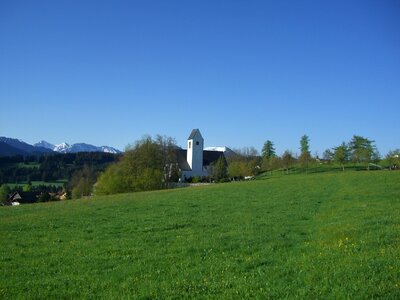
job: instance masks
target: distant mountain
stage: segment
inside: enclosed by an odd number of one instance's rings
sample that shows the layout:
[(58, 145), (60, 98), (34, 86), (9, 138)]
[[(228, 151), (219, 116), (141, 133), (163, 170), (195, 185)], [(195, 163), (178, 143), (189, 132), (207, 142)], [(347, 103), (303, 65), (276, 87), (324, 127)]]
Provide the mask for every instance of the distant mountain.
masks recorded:
[(100, 147), (84, 143), (78, 143), (71, 145), (67, 150), (67, 152), (103, 152), (103, 149)]
[(44, 147), (53, 151), (61, 153), (67, 153), (88, 152), (104, 152), (116, 154), (117, 153), (121, 153), (121, 151), (109, 146), (100, 146), (100, 147), (89, 144), (83, 143), (76, 143), (71, 145), (67, 143), (64, 142), (60, 144), (55, 145), (47, 142), (46, 141), (42, 141), (33, 145), (36, 146)]
[(119, 150), (109, 146), (102, 146), (100, 147), (102, 150), (102, 152), (117, 154), (117, 153), (121, 153), (123, 152)]
[[(50, 153), (53, 151), (52, 150), (39, 146), (40, 147), (36, 147), (26, 143), (20, 140), (11, 138), (4, 137), (0, 137), (0, 142), (7, 144), (7, 145), (12, 147), (15, 149), (19, 150), (19, 153), (15, 153), (18, 154), (24, 155), (33, 154), (39, 154)], [(3, 154), (2, 150), (1, 152), (0, 150), (0, 155), (7, 155), (9, 154)], [(4, 153), (8, 152), (7, 151), (7, 150), (3, 150), (5, 151)], [(8, 151), (12, 149), (8, 148)]]
[(4, 137), (0, 137), (0, 156), (27, 155), (38, 155), (56, 152), (61, 153), (93, 152), (103, 152), (116, 154), (122, 152), (110, 146), (101, 146), (99, 147), (88, 144), (83, 143), (79, 143), (71, 145), (67, 143), (63, 143), (56, 145), (47, 142), (43, 140), (33, 145), (28, 144), (20, 140), (11, 138)]
[(64, 142), (60, 144), (54, 146), (53, 151), (59, 152), (62, 153), (66, 153), (69, 151), (67, 150), (71, 148), (71, 146), (67, 143)]
[(21, 150), (9, 145), (8, 144), (4, 142), (0, 142), (0, 156), (9, 156), (22, 155), (26, 155), (29, 154), (25, 151)]
[(54, 151), (55, 145), (54, 145), (43, 140), (41, 141), (40, 142), (33, 145), (35, 147), (41, 147), (49, 149), (53, 151)]

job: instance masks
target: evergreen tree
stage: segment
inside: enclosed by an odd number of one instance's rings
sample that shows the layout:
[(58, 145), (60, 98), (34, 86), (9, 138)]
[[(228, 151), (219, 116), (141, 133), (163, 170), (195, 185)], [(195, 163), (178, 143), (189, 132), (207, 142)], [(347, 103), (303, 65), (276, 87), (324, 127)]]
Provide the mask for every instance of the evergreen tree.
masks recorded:
[(274, 145), (272, 141), (268, 140), (264, 143), (262, 150), (262, 157), (265, 159), (269, 159), (276, 156)]
[(301, 138), (300, 143), (300, 149), (301, 153), (299, 159), (301, 163), (304, 167), (308, 167), (309, 162), (311, 158), (311, 154), (309, 144), (310, 140), (308, 136), (307, 135), (303, 135)]
[(310, 140), (308, 136), (307, 135), (303, 135), (301, 138), (300, 143), (300, 147), (301, 155), (306, 154), (309, 156), (311, 156), (311, 154), (309, 144)]

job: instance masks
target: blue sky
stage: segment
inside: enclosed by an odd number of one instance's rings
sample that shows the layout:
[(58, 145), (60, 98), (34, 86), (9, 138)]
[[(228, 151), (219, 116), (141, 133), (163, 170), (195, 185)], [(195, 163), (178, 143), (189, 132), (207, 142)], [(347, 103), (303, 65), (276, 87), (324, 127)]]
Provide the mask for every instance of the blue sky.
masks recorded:
[(207, 146), (256, 147), (259, 151), (266, 140), (272, 140), (279, 154), (288, 149), (298, 153), (300, 137), (307, 133), (313, 154), (347, 141), (355, 134), (375, 140), (381, 154), (400, 147), (400, 2), (395, 0), (371, 1), (82, 1), (0, 1), (0, 136), (19, 138), (29, 143), (35, 143), (42, 139), (53, 143), (68, 142), (85, 142), (97, 145), (109, 145), (121, 149), (146, 134), (160, 134), (175, 137), (182, 147), (193, 128), (200, 128)]

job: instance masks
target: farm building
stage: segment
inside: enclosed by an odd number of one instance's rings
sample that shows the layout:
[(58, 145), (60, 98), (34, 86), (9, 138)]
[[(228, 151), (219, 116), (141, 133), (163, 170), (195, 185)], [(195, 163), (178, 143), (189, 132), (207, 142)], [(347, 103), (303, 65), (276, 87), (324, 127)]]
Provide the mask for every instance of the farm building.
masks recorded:
[(13, 206), (17, 205), (20, 205), (20, 203), (22, 199), (21, 195), (17, 192), (15, 192), (9, 196), (7, 204), (8, 202), (8, 204)]

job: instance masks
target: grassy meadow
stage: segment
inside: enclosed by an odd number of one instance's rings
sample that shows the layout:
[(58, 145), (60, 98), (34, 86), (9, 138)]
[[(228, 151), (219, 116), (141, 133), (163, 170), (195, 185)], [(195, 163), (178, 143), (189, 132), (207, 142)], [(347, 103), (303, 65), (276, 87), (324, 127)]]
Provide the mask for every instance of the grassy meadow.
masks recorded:
[(382, 171), (348, 171), (333, 173), (265, 176), (260, 180), (151, 192), (127, 194), (78, 200), (10, 207), (0, 207), (0, 299), (28, 298), (172, 298), (299, 298), (312, 299), (375, 298), (400, 299), (400, 172)]

